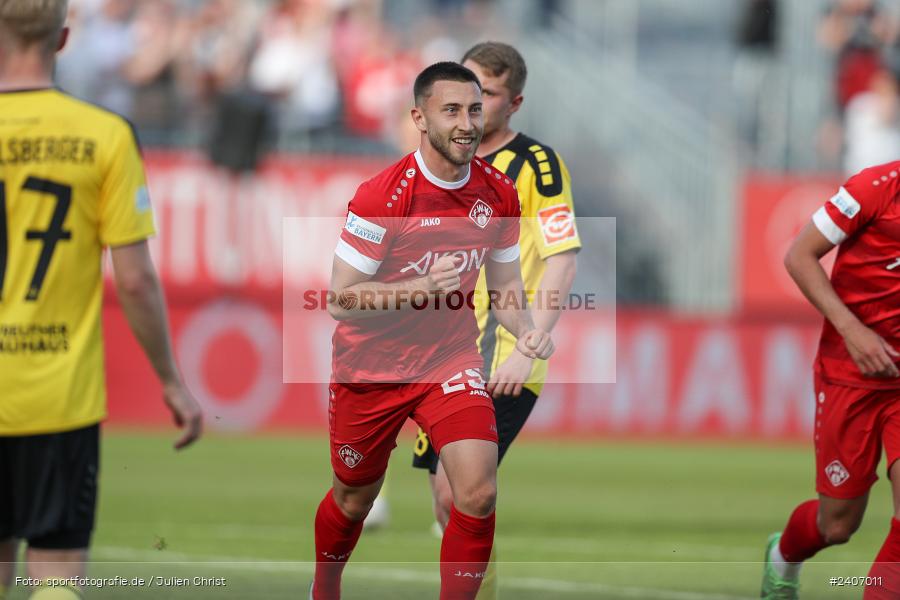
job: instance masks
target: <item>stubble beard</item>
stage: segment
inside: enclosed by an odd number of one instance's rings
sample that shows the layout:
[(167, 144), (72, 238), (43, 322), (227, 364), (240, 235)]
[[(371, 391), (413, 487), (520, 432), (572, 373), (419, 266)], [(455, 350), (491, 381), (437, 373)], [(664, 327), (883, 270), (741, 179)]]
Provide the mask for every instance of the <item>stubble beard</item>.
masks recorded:
[(437, 133), (429, 131), (428, 136), (430, 143), (443, 157), (456, 166), (466, 166), (474, 157), (482, 137), (482, 132), (474, 132), (472, 136), (473, 140), (472, 149), (461, 157), (454, 156), (451, 148), (452, 140), (441, 136)]

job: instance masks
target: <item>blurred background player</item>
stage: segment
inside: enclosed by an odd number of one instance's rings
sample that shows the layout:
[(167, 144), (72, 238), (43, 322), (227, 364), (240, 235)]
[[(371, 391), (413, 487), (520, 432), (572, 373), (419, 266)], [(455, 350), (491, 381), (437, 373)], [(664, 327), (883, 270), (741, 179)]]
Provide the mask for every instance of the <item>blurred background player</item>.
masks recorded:
[[(520, 53), (510, 45), (496, 42), (484, 42), (473, 47), (463, 56), (462, 63), (478, 75), (483, 87), (485, 132), (477, 154), (515, 181), (522, 208), (520, 238), (522, 275), (526, 291), (539, 299), (567, 298), (576, 274), (576, 254), (581, 245), (576, 228), (569, 174), (560, 156), (549, 147), (511, 128), (510, 121), (522, 104), (527, 72), (526, 65)], [(513, 441), (522, 429), (540, 394), (548, 369), (547, 361), (531, 359), (515, 349), (515, 339), (497, 320), (482, 302), (476, 311), (480, 330), (478, 343), (495, 408), (498, 428), (498, 461), (502, 460)], [(436, 518), (441, 530), (446, 527), (452, 495), (446, 476), (426, 434), (419, 430), (413, 460), (414, 467), (429, 469)], [(531, 311), (535, 326), (551, 332), (561, 314), (559, 308), (533, 302)], [(484, 290), (483, 276), (478, 285)]]
[[(488, 286), (505, 297), (523, 298), (519, 258), (519, 203), (513, 182), (474, 157), (483, 129), (481, 89), (475, 73), (457, 63), (441, 62), (426, 68), (415, 80), (412, 116), (421, 135), (421, 148), (361, 185), (351, 203), (335, 254), (331, 286), (337, 296), (329, 305), (329, 311), (339, 322), (333, 338), (333, 380), (329, 407), (333, 485), (322, 501), (315, 518), (316, 573), (311, 595), (317, 600), (340, 598), (341, 572), (358, 540), (366, 516), (381, 487), (396, 437), (407, 418), (412, 418), (431, 435), (454, 492), (441, 550), (441, 599), (475, 598), (493, 543), (497, 456), (497, 427), (475, 344), (478, 330), (471, 308), (413, 310), (410, 298), (418, 295), (436, 303), (474, 292), (482, 261), (460, 256), (484, 256)], [(548, 358), (554, 348), (548, 333), (536, 327), (523, 304), (506, 302), (495, 317), (516, 335), (515, 347), (531, 357)], [(367, 308), (366, 296), (388, 297)]]
[[(895, 199), (900, 195), (899, 161), (863, 170), (848, 180), (798, 235), (785, 258), (785, 267), (804, 294), (825, 318), (815, 366), (816, 417), (815, 422), (816, 488), (819, 498), (802, 503), (792, 513), (784, 531), (770, 536), (765, 558), (762, 597), (773, 600), (797, 598), (801, 563), (828, 546), (846, 543), (861, 524), (884, 444), (896, 511), (886, 539), (869, 575), (882, 581), (866, 589), (865, 599), (900, 597), (900, 464), (900, 404), (896, 403), (900, 382), (898, 343), (900, 338), (900, 310), (895, 299), (900, 291), (900, 235), (900, 213)], [(830, 280), (819, 259), (840, 244)]]
[[(0, 598), (4, 597), (13, 577), (19, 539), (25, 541), (28, 576), (36, 578), (83, 576), (94, 522), (98, 476), (99, 424), (106, 415), (103, 344), (100, 323), (102, 297), (101, 258), (104, 247), (110, 247), (119, 299), (133, 331), (162, 382), (164, 399), (183, 433), (174, 446), (181, 449), (196, 440), (201, 430), (201, 410), (183, 384), (171, 351), (163, 294), (145, 242), (155, 231), (141, 158), (132, 129), (123, 118), (72, 98), (53, 88), (54, 55), (66, 42), (66, 0), (0, 0), (0, 390), (0, 474)], [(79, 597), (75, 588), (38, 588), (32, 596)]]

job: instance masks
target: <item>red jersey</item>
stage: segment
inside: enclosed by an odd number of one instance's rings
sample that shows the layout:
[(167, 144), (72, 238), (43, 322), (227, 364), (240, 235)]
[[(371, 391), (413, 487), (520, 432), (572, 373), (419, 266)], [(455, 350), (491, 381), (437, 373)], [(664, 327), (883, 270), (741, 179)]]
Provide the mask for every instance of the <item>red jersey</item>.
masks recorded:
[[(850, 310), (868, 327), (874, 330), (895, 348), (900, 348), (900, 202), (900, 160), (864, 170), (849, 179), (829, 201), (814, 214), (813, 221), (822, 234), (840, 248), (830, 278), (836, 293)], [(863, 376), (849, 354), (843, 339), (831, 323), (825, 319), (815, 366), (817, 371), (827, 382), (866, 388), (900, 388), (900, 379), (883, 379)]]
[[(478, 158), (470, 162), (467, 175), (458, 182), (444, 182), (430, 172), (417, 151), (362, 184), (349, 204), (347, 218), (335, 252), (337, 257), (378, 282), (391, 283), (423, 277), (439, 257), (453, 255), (461, 257), (459, 301), (471, 297), (485, 259), (508, 263), (519, 258), (518, 244), (520, 205), (514, 182)], [(474, 312), (468, 302), (453, 303), (454, 311), (429, 296), (427, 306), (419, 311), (408, 306), (401, 311), (392, 310), (380, 316), (340, 321), (333, 336), (332, 376), (337, 383), (443, 381), (440, 377), (483, 366), (476, 345), (478, 330)]]

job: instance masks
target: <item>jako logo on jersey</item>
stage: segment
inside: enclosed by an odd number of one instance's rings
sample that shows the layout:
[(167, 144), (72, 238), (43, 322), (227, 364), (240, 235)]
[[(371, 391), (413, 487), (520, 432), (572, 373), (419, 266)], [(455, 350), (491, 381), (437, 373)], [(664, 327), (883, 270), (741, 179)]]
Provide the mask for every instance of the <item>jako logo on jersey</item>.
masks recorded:
[(419, 275), (426, 275), (433, 263), (443, 256), (458, 256), (464, 259), (458, 270), (461, 273), (469, 271), (473, 269), (480, 270), (484, 262), (487, 248), (480, 249), (460, 250), (449, 252), (436, 252), (428, 251), (420, 259), (415, 262), (408, 262), (406, 267), (402, 268), (399, 272), (404, 273), (410, 270), (414, 270)]
[(836, 487), (839, 486), (847, 480), (850, 476), (850, 474), (840, 461), (834, 459), (825, 469), (825, 473), (832, 485)]
[(483, 229), (487, 226), (494, 210), (482, 200), (478, 199), (470, 211), (469, 217), (477, 226)]
[(838, 192), (829, 200), (833, 205), (839, 209), (842, 214), (849, 218), (853, 218), (860, 210), (860, 205), (844, 187), (841, 187)]
[(409, 168), (405, 173), (405, 174), (407, 178), (411, 178), (415, 176), (416, 172), (416, 170), (412, 168)]
[(364, 456), (348, 445), (344, 445), (338, 450), (339, 457), (348, 467), (352, 469), (360, 463)]
[(345, 228), (350, 233), (367, 241), (377, 244), (381, 244), (386, 232), (386, 229), (356, 215), (352, 211), (348, 211), (348, 215)]
[(893, 270), (899, 266), (900, 266), (900, 258), (897, 258), (893, 263), (889, 264), (886, 268), (889, 270)]
[(567, 204), (560, 204), (542, 209), (538, 212), (539, 222), (545, 244), (549, 246), (557, 244), (576, 237), (575, 218)]
[(431, 218), (422, 218), (421, 220), (420, 227), (426, 227), (437, 226), (441, 224), (441, 221), (439, 217), (433, 217)]

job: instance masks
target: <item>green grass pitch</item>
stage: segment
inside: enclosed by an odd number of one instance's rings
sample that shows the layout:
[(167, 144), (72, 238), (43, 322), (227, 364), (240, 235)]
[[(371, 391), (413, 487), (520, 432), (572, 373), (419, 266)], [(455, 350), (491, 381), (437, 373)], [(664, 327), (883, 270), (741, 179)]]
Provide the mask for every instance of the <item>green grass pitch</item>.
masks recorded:
[[(523, 440), (513, 447), (500, 472), (497, 543), (500, 561), (501, 599), (545, 599), (722, 600), (758, 597), (761, 557), (767, 534), (781, 528), (794, 505), (813, 495), (812, 446), (633, 441), (563, 442)], [(109, 429), (104, 438), (99, 515), (89, 577), (128, 579), (129, 586), (89, 587), (87, 598), (304, 599), (312, 571), (312, 525), (315, 508), (331, 481), (325, 437), (209, 437), (188, 451), (177, 455), (169, 446), (174, 435)], [(438, 540), (431, 535), (430, 497), (424, 472), (409, 468), (412, 436), (406, 434), (395, 451), (389, 474), (390, 527), (364, 534), (345, 573), (345, 599), (437, 598)], [(882, 472), (863, 527), (848, 545), (829, 549), (803, 568), (803, 598), (860, 598), (861, 588), (830, 586), (828, 578), (865, 575), (889, 525), (891, 503)], [(221, 586), (193, 580), (197, 577), (220, 578)], [(27, 598), (25, 589), (15, 588), (11, 599)]]

